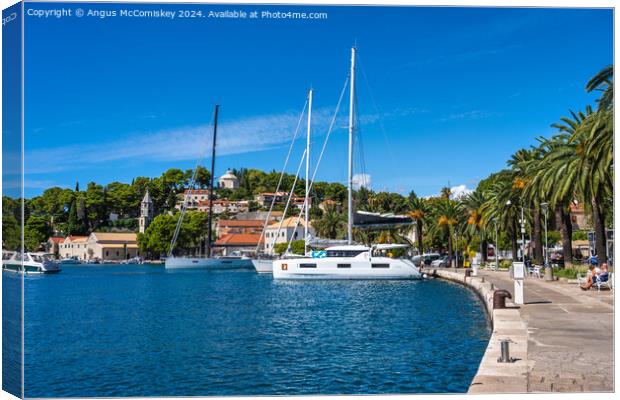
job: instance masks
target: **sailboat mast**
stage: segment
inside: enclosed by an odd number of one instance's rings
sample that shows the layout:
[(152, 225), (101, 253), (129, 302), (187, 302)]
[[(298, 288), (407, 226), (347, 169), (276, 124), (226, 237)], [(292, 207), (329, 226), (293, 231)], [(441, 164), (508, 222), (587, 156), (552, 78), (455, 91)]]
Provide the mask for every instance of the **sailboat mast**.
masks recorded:
[(218, 121), (218, 117), (219, 105), (215, 105), (214, 119), (213, 142), (212, 147), (211, 170), (210, 190), (209, 195), (209, 203), (208, 226), (208, 237), (206, 245), (206, 256), (208, 259), (211, 255), (212, 227), (212, 223), (213, 205), (214, 198), (213, 194), (214, 188), (214, 174), (216, 150), (217, 127)]
[(353, 240), (352, 228), (353, 224), (353, 195), (352, 191), (353, 177), (353, 145), (354, 123), (354, 109), (355, 87), (355, 66), (356, 48), (352, 46), (351, 53), (350, 89), (349, 121), (349, 126), (348, 165), (348, 231), (347, 236), (348, 244), (352, 244)]
[(308, 253), (307, 252), (307, 248), (308, 228), (309, 220), (310, 198), (309, 188), (310, 176), (310, 149), (311, 127), (312, 107), (313, 93), (313, 89), (311, 88), (308, 95), (308, 107), (307, 133), (306, 154), (306, 170), (305, 193), (305, 201), (306, 205), (305, 210), (304, 242), (304, 254)]

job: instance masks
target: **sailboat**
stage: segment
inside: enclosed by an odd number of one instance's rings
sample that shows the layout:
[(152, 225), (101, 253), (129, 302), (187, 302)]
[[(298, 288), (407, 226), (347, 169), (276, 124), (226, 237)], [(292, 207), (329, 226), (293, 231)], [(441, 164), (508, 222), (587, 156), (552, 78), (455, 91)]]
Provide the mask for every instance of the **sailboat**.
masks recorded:
[[(243, 256), (223, 256), (211, 257), (212, 229), (213, 205), (214, 173), (217, 137), (217, 125), (218, 121), (219, 105), (216, 104), (214, 114), (213, 139), (211, 165), (211, 178), (209, 196), (208, 235), (206, 246), (206, 257), (174, 257), (173, 252), (186, 210), (188, 200), (188, 196), (185, 197), (178, 222), (172, 239), (168, 256), (165, 261), (165, 269), (186, 269), (190, 268), (215, 269), (252, 269), (252, 263), (250, 258)], [(195, 182), (198, 165), (194, 171), (190, 186), (193, 189)]]
[[(309, 200), (310, 162), (310, 148), (312, 111), (313, 91), (312, 87), (308, 92), (307, 103), (308, 107), (306, 145), (305, 151), (301, 161), (305, 158), (306, 173), (305, 188), (305, 199), (303, 208), (305, 211), (305, 218), (304, 237), (308, 237), (309, 216), (308, 211)], [(272, 273), (273, 269), (273, 261), (276, 256), (259, 255), (259, 248), (269, 222), (269, 218), (273, 209), (276, 199), (274, 195), (271, 203), (263, 228), (259, 242), (256, 249), (257, 258), (253, 259), (252, 263), (257, 273)], [(290, 156), (291, 151), (295, 142), (300, 123), (303, 116), (303, 111), (298, 124), (298, 128), (296, 131), (290, 146), (288, 155), (281, 173), (280, 179), (276, 188), (276, 192), (278, 192), (282, 181), (282, 177), (286, 169)], [(285, 210), (277, 230), (276, 235), (272, 238), (274, 244), (280, 233), (282, 228), (282, 223), (286, 217), (286, 212), (290, 203), (291, 199), (294, 194), (294, 186), (290, 192), (286, 203)], [(286, 258), (292, 256), (285, 253), (282, 257)], [(295, 179), (295, 184), (299, 174), (299, 169)], [(295, 231), (298, 229), (295, 226)]]
[[(404, 244), (377, 244), (369, 246), (354, 244), (352, 232), (354, 220), (352, 191), (353, 179), (353, 147), (355, 91), (355, 70), (356, 48), (352, 47), (351, 52), (349, 122), (348, 163), (348, 215), (347, 244), (328, 247), (322, 252), (313, 252), (313, 258), (303, 257), (277, 260), (273, 261), (273, 279), (419, 279), (423, 276), (410, 258), (395, 258), (388, 256), (391, 252), (396, 254), (411, 246)], [(384, 218), (389, 224), (403, 219), (398, 216), (389, 215), (384, 217), (378, 214), (367, 213), (360, 213), (358, 219), (361, 218), (372, 224), (381, 225)]]

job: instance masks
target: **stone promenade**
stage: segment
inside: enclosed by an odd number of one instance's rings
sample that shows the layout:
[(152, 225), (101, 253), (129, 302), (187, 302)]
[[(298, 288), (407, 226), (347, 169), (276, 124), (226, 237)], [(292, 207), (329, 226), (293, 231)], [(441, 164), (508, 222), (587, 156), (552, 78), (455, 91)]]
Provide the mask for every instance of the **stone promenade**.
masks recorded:
[[(604, 290), (598, 291), (594, 288), (588, 291), (582, 291), (577, 285), (558, 281), (547, 281), (531, 277), (525, 280), (524, 289), (525, 304), (518, 306), (508, 302), (508, 307), (518, 310), (522, 326), (526, 329), (527, 345), (523, 352), (526, 369), (526, 385), (514, 386), (518, 392), (520, 387), (526, 388), (527, 392), (612, 392), (614, 388), (614, 356), (613, 352), (614, 336), (614, 291)], [(514, 285), (507, 271), (479, 270), (477, 278), (471, 278), (473, 283), (484, 280), (493, 284), (494, 289), (507, 289), (514, 296)], [(482, 384), (475, 387), (476, 380), (483, 381), (487, 377), (510, 367), (506, 364), (496, 363), (495, 359), (485, 355), (480, 369), (486, 372), (474, 379), (471, 392), (501, 392), (501, 387), (491, 390), (490, 386)], [(497, 344), (490, 343), (488, 351)], [(464, 274), (464, 270), (456, 270), (460, 274)]]

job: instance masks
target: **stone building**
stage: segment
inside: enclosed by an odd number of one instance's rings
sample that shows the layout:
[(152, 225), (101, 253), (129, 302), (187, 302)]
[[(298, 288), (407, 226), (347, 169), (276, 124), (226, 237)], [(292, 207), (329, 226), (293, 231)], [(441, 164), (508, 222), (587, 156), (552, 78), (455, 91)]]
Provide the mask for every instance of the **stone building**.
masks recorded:
[(219, 183), (219, 188), (222, 188), (234, 190), (238, 188), (239, 188), (239, 183), (238, 178), (234, 175), (230, 169), (228, 170), (227, 170), (225, 174), (220, 177), (218, 181)]
[(149, 225), (153, 218), (154, 211), (153, 207), (153, 203), (150, 197), (148, 189), (141, 203), (140, 215), (139, 220), (139, 232), (144, 233)]

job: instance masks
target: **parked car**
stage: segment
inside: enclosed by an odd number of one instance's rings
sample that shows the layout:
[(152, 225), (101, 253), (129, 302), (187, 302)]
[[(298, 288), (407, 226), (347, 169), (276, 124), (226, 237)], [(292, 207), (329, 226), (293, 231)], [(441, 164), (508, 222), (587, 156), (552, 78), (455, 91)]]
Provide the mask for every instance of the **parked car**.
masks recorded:
[(449, 257), (447, 256), (443, 256), (431, 262), (431, 267), (438, 268), (444, 268), (449, 267)]
[(436, 253), (429, 253), (423, 255), (424, 261), (424, 265), (429, 266), (430, 266), (432, 262), (440, 258), (441, 256), (440, 254)]
[(421, 267), (423, 263), (424, 257), (420, 255), (415, 255), (417, 256), (412, 257), (412, 261), (416, 267)]

